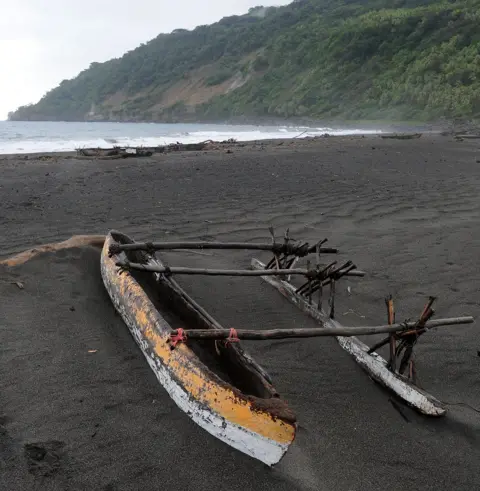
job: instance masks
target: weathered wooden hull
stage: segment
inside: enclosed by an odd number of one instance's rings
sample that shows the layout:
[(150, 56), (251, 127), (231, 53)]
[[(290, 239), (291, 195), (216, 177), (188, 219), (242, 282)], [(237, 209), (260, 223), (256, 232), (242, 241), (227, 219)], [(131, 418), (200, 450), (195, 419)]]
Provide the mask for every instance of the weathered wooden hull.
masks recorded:
[(101, 257), (101, 273), (105, 286), (116, 309), (119, 312), (160, 383), (179, 407), (194, 421), (201, 427), (217, 438), (238, 450), (269, 465), (274, 465), (282, 458), (295, 436), (296, 422), (275, 414), (275, 402), (246, 395), (223, 380), (202, 363), (188, 345), (182, 343), (172, 350), (168, 341), (172, 328), (156, 308), (148, 296), (132, 275), (128, 272), (119, 273), (115, 263), (115, 259), (108, 256), (109, 247), (113, 240), (112, 235), (107, 235)]
[[(357, 363), (375, 380), (398, 396), (421, 413), (431, 416), (443, 416), (446, 411), (444, 405), (434, 397), (411, 383), (407, 378), (398, 373), (394, 373), (388, 369), (386, 360), (376, 353), (368, 353), (369, 347), (356, 337), (349, 337), (337, 336), (336, 338), (341, 347), (353, 356)], [(275, 287), (278, 291), (311, 317), (326, 327), (336, 328), (341, 327), (339, 323), (318, 309), (301, 295), (296, 293), (296, 288), (288, 282), (281, 279), (277, 276), (261, 276), (263, 280)], [(266, 265), (256, 259), (252, 259), (251, 266), (255, 269), (264, 269)]]

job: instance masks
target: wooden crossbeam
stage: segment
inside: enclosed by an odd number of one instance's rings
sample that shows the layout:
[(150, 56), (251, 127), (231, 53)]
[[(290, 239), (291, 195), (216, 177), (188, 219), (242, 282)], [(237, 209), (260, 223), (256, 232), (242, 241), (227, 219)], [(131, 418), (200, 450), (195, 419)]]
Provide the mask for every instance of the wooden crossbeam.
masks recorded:
[[(310, 328), (288, 329), (260, 330), (247, 330), (243, 329), (235, 330), (235, 333), (238, 339), (253, 340), (282, 339), (289, 338), (304, 338), (317, 337), (342, 336), (346, 337), (364, 335), (372, 335), (383, 333), (401, 332), (414, 328), (417, 322), (406, 322), (377, 326), (349, 327), (327, 328)], [(195, 339), (226, 339), (230, 337), (232, 333), (231, 329), (215, 330), (183, 330), (183, 334), (188, 338)], [(459, 325), (472, 323), (475, 320), (470, 316), (465, 317), (445, 318), (426, 322), (424, 328), (431, 329), (446, 326)], [(171, 335), (177, 335), (178, 331), (174, 330)]]

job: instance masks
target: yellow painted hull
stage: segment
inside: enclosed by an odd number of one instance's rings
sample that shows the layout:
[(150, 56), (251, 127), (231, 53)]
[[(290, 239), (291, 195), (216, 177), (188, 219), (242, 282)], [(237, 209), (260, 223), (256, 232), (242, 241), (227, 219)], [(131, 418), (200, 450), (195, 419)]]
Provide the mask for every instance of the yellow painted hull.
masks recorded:
[(172, 328), (154, 305), (142, 287), (129, 272), (119, 273), (115, 262), (117, 258), (108, 256), (109, 246), (116, 241), (110, 233), (106, 238), (101, 257), (101, 268), (103, 281), (116, 308), (122, 316), (158, 379), (178, 406), (188, 414), (196, 423), (221, 440), (235, 448), (269, 465), (277, 463), (282, 457), (295, 437), (296, 428), (295, 417), (279, 397), (263, 398), (247, 395), (226, 382), (204, 364), (187, 344), (179, 344), (174, 351), (170, 349), (169, 338)]

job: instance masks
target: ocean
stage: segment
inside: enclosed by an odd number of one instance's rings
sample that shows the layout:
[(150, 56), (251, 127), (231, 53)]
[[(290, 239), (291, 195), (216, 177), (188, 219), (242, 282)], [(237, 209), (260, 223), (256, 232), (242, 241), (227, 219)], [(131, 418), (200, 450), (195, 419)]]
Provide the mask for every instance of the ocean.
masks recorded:
[(365, 134), (380, 133), (380, 130), (364, 129), (343, 129), (323, 127), (288, 126), (221, 125), (217, 124), (173, 124), (139, 123), (61, 122), (20, 122), (0, 121), (0, 154), (47, 152), (70, 151), (80, 148), (106, 148), (114, 146), (158, 146), (177, 142), (186, 143), (193, 143), (209, 140), (221, 141), (233, 138), (239, 141), (245, 141), (266, 139), (321, 136), (326, 133), (332, 135)]

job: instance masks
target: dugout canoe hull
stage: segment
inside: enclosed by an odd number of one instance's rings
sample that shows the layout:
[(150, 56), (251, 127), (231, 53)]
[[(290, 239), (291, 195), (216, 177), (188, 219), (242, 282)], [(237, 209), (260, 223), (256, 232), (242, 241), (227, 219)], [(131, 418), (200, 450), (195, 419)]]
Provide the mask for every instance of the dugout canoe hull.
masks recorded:
[[(270, 466), (279, 462), (294, 439), (296, 431), (295, 416), (266, 379), (257, 373), (254, 374), (272, 397), (259, 397), (247, 394), (221, 378), (212, 370), (204, 364), (188, 344), (182, 343), (172, 350), (169, 340), (172, 327), (155, 305), (135, 277), (128, 270), (121, 273), (115, 263), (121, 255), (109, 257), (109, 248), (122, 234), (112, 231), (107, 235), (101, 255), (101, 274), (106, 289), (116, 309), (121, 316), (158, 380), (174, 402), (196, 423), (209, 433), (230, 446)], [(169, 289), (169, 279), (157, 274), (163, 289)], [(241, 364), (246, 360), (241, 357), (235, 361)], [(161, 264), (158, 259), (150, 257), (157, 264)], [(173, 294), (178, 296), (178, 292), (171, 288)]]
[[(409, 405), (425, 415), (438, 417), (444, 415), (446, 411), (445, 406), (433, 396), (413, 384), (404, 376), (389, 370), (387, 361), (376, 352), (368, 353), (370, 347), (356, 337), (336, 336), (336, 340), (344, 350), (351, 354), (357, 363), (376, 381), (395, 394)], [(290, 283), (276, 276), (261, 276), (262, 279), (274, 287), (291, 302), (304, 312), (317, 321), (324, 327), (335, 328), (342, 327), (339, 323), (308, 302), (306, 298), (296, 292), (296, 288)], [(265, 269), (265, 264), (254, 257), (251, 262), (251, 268), (258, 270)]]

